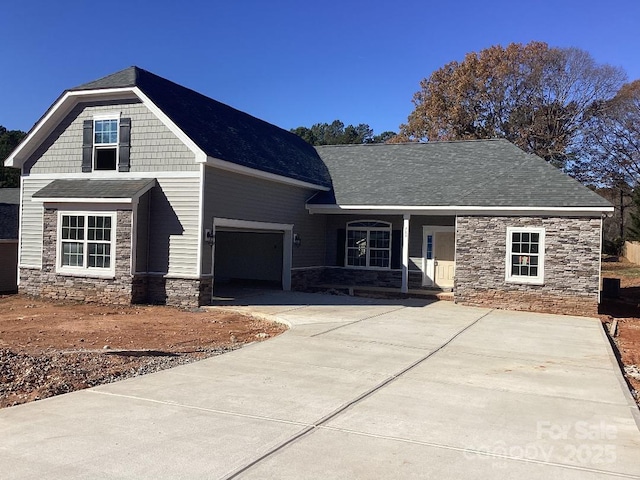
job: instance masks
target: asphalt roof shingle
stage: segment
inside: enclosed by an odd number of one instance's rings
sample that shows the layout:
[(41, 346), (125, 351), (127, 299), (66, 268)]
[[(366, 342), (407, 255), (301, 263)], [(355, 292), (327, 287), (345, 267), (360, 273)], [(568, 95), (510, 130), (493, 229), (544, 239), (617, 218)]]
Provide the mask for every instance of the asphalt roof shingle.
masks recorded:
[(327, 187), (333, 187), (332, 192), (320, 192), (308, 203), (323, 204), (386, 206), (574, 207), (609, 208), (610, 203), (538, 157), (527, 154), (506, 140), (488, 140), (393, 144), (324, 146), (314, 148), (296, 135), (135, 66), (77, 87), (72, 91), (137, 86), (186, 134), (209, 156), (251, 168)]
[(0, 240), (16, 240), (18, 237), (18, 223), (20, 196), (20, 188), (0, 188)]
[(0, 204), (19, 205), (20, 201), (20, 188), (0, 188)]
[(145, 191), (155, 184), (155, 179), (150, 179), (125, 179), (103, 180), (91, 179), (55, 180), (32, 195), (35, 198), (49, 198), (82, 199), (86, 198), (99, 199), (127, 199), (135, 197), (140, 192)]
[(326, 146), (315, 147), (329, 169), (333, 184), (333, 192), (320, 192), (308, 203), (319, 204), (390, 206), (474, 206), (515, 207), (611, 207), (609, 202), (538, 157), (526, 153), (505, 139), (488, 140), (394, 144)]
[(140, 68), (133, 66), (100, 79), (75, 87), (71, 91), (127, 87), (138, 87), (193, 141), (209, 156), (247, 167), (326, 187), (330, 187), (330, 179), (327, 169), (313, 147), (294, 134)]

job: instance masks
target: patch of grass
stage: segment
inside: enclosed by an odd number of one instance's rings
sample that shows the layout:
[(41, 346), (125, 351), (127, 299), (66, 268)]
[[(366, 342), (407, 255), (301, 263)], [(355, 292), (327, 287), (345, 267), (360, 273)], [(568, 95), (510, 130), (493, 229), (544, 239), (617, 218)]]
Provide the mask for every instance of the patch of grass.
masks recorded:
[(630, 278), (640, 278), (640, 266), (630, 263), (624, 263), (618, 262), (614, 263), (602, 262), (602, 271), (605, 272), (615, 273), (621, 277)]

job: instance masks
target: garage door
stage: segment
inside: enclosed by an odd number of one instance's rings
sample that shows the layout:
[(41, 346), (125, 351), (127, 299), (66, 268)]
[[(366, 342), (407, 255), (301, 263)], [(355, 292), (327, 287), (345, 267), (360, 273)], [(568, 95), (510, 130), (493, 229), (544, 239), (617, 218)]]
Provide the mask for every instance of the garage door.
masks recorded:
[(216, 234), (215, 245), (214, 280), (216, 284), (233, 282), (234, 283), (269, 285), (282, 288), (283, 258), (283, 232), (254, 232), (223, 230), (217, 229)]

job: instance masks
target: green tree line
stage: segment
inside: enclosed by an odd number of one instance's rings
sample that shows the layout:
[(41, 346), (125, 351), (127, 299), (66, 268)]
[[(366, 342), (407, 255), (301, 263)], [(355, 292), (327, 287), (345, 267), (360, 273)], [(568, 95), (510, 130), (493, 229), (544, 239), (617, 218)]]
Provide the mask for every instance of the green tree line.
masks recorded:
[(0, 188), (20, 187), (20, 173), (19, 169), (10, 168), (4, 166), (4, 161), (26, 135), (25, 132), (18, 130), (7, 130), (4, 126), (0, 125)]

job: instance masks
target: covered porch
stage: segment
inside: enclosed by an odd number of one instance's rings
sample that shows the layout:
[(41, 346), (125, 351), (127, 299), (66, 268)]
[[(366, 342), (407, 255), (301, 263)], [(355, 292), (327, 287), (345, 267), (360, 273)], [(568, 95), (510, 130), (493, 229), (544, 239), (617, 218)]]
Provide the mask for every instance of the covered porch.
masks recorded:
[(326, 257), (325, 266), (315, 280), (305, 287), (331, 288), (350, 293), (357, 292), (369, 292), (391, 294), (432, 295), (453, 291), (455, 276), (455, 215), (416, 215), (408, 213), (343, 212), (326, 215)]

